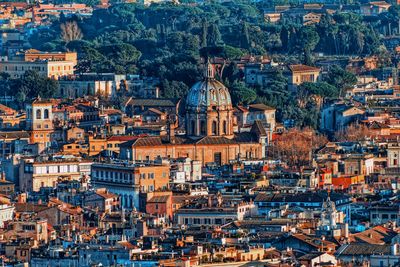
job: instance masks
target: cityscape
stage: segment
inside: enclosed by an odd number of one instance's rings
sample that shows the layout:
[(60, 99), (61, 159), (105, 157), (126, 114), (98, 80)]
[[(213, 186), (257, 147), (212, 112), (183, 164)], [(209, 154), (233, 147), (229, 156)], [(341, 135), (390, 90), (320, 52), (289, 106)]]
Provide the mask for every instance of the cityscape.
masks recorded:
[(400, 267), (400, 126), (400, 1), (338, 0), (8, 0), (0, 3), (0, 265), (10, 267), (129, 267)]

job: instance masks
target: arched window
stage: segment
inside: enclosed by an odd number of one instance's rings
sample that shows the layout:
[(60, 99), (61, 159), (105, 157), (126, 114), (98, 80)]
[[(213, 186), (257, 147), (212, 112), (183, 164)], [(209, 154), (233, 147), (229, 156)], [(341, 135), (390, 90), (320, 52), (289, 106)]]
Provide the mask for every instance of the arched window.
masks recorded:
[(225, 121), (223, 121), (223, 134), (227, 134), (227, 122)]
[(217, 123), (218, 122), (214, 121), (212, 123), (212, 135), (217, 135)]
[(220, 94), (221, 100), (225, 100), (226, 98), (225, 92), (222, 90), (221, 89)]
[(213, 90), (212, 89), (211, 94), (212, 100), (215, 101), (217, 100), (216, 96), (216, 92)]
[(200, 124), (201, 135), (205, 135), (206, 133), (206, 125), (205, 121), (201, 121)]
[(194, 135), (197, 133), (195, 131), (196, 127), (196, 121), (194, 120), (192, 120), (191, 125), (191, 134)]
[(46, 109), (44, 111), (44, 119), (48, 119), (49, 117), (49, 111), (50, 110)]
[(41, 111), (39, 108), (36, 112), (36, 119), (41, 119)]

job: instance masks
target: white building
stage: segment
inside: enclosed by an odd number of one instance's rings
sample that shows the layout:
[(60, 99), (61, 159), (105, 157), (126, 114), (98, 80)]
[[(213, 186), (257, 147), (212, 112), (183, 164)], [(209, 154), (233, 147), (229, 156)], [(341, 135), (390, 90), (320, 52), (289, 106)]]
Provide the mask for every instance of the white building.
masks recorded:
[(13, 216), (15, 207), (11, 205), (4, 202), (0, 201), (0, 228), (2, 228), (4, 227), (4, 223), (13, 219)]
[(189, 158), (180, 158), (176, 160), (177, 172), (182, 173), (183, 173), (185, 181), (194, 181), (201, 180), (202, 174), (202, 162), (197, 160), (193, 160)]
[(194, 206), (190, 206), (184, 207), (180, 209), (175, 212), (175, 217), (177, 224), (194, 225), (222, 225), (232, 221), (241, 220), (245, 218), (258, 215), (258, 207), (252, 202), (238, 202), (232, 201), (224, 202), (222, 196), (219, 194), (213, 196), (209, 195), (207, 205), (201, 205), (200, 203), (196, 203)]

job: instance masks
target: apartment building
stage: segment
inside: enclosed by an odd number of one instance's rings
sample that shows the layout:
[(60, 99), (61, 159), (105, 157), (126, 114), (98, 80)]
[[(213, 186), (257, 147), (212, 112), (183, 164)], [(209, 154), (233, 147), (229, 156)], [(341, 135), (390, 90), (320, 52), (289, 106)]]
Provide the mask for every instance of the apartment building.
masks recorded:
[(73, 52), (60, 52), (48, 53), (42, 52), (35, 50), (27, 50), (24, 54), (20, 54), (14, 57), (10, 58), (6, 58), (0, 61), (0, 72), (4, 72), (15, 78), (22, 77), (26, 71), (31, 70), (37, 71), (39, 74), (50, 78), (57, 79), (60, 77), (71, 75), (74, 73), (74, 70), (77, 63), (77, 54)]
[(163, 190), (167, 190), (170, 176), (170, 166), (167, 164), (162, 165), (150, 164), (133, 164), (126, 162), (116, 162), (114, 163), (93, 163), (91, 173), (92, 173), (91, 180), (92, 183), (95, 188), (105, 188), (110, 192), (119, 195), (121, 206), (128, 209), (139, 208), (139, 193), (145, 193)]
[(78, 158), (57, 157), (59, 158), (46, 159), (22, 158), (20, 162), (19, 179), (20, 191), (39, 191), (41, 187), (55, 187), (59, 181), (66, 179), (71, 180), (78, 180), (87, 177), (90, 173), (92, 161), (85, 161)]

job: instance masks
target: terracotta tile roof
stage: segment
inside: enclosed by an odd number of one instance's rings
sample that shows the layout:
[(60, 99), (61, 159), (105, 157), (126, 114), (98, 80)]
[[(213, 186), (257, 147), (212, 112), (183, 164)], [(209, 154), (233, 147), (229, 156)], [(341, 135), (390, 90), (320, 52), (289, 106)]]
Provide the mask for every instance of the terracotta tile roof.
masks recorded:
[(175, 143), (171, 144), (168, 139), (168, 136), (148, 136), (142, 137), (122, 143), (121, 146), (128, 147), (133, 146), (137, 147), (142, 146), (151, 146), (174, 145), (192, 144), (211, 145), (236, 144), (241, 143), (257, 143), (258, 141), (256, 133), (242, 132), (244, 133), (235, 134), (234, 138), (230, 139), (222, 136), (206, 136), (199, 139), (195, 140), (182, 136), (175, 136)]
[(108, 138), (107, 141), (119, 141), (124, 142), (138, 139), (140, 137), (144, 137), (142, 136), (112, 136)]
[(24, 203), (17, 203), (15, 204), (16, 212), (22, 213), (25, 212), (36, 213), (45, 210), (49, 208), (47, 205), (42, 204)]
[(310, 245), (317, 248), (323, 245), (324, 247), (331, 246), (336, 246), (334, 243), (327, 240), (322, 240), (319, 238), (314, 238), (314, 237), (303, 234), (295, 234), (290, 236), (290, 237), (297, 239)]
[(16, 113), (17, 112), (13, 109), (9, 107), (2, 104), (0, 104), (0, 112), (4, 113), (8, 115), (11, 115)]
[(104, 114), (111, 115), (122, 115), (123, 113), (122, 111), (115, 109), (104, 109), (106, 110), (102, 110), (103, 115)]
[(95, 192), (97, 193), (96, 194), (100, 196), (105, 199), (116, 198), (118, 197), (118, 195), (111, 193), (107, 191), (103, 191), (99, 190)]
[(49, 201), (49, 205), (54, 207), (55, 205), (57, 208), (57, 209), (66, 213), (75, 215), (83, 213), (83, 212), (82, 208), (78, 207), (76, 207), (68, 203), (66, 203), (56, 198), (50, 198)]
[(302, 256), (297, 259), (301, 260), (311, 260), (316, 258), (326, 253), (322, 252), (311, 252), (313, 253), (309, 253)]
[(338, 255), (349, 255), (353, 256), (360, 255), (389, 255), (390, 253), (390, 244), (379, 245), (375, 244), (359, 243), (349, 243), (351, 244), (343, 245), (337, 252)]
[(391, 241), (391, 239), (397, 235), (397, 233), (391, 229), (387, 228), (383, 226), (376, 226), (374, 227), (369, 229), (365, 231), (351, 235), (350, 237), (350, 241), (354, 241), (359, 243), (378, 244), (382, 245)]
[[(326, 200), (328, 196), (324, 190), (319, 192), (315, 192), (311, 193), (311, 192), (292, 194), (285, 193), (277, 194), (273, 194), (259, 193), (254, 200), (256, 202), (284, 202), (288, 203), (297, 202), (305, 202), (322, 203)], [(332, 201), (345, 200), (348, 198), (348, 195), (335, 193), (331, 192), (330, 194), (330, 198)]]
[(14, 139), (25, 138), (29, 138), (30, 136), (28, 132), (24, 131), (13, 131), (9, 132), (3, 131), (4, 132), (0, 132), (0, 139)]
[(122, 246), (127, 249), (134, 249), (138, 248), (138, 247), (127, 241), (122, 241), (118, 243), (121, 247)]
[(305, 72), (316, 71), (320, 71), (320, 69), (315, 67), (299, 64), (295, 65), (289, 65), (289, 69), (293, 72)]
[(390, 127), (383, 123), (377, 122), (378, 121), (374, 121), (369, 124), (369, 129), (389, 129)]
[(142, 113), (143, 114), (147, 114), (145, 113), (151, 112), (159, 115), (163, 115), (167, 114), (155, 108), (149, 108), (148, 110)]
[(175, 99), (164, 99), (160, 98), (152, 99), (138, 99), (132, 98), (125, 104), (127, 105), (140, 106), (144, 106), (151, 107), (149, 106), (156, 107), (175, 107), (177, 104), (179, 100)]
[(382, 6), (390, 6), (392, 5), (384, 1), (371, 1), (370, 3), (371, 5)]
[(237, 143), (232, 139), (229, 139), (224, 137), (216, 136), (205, 136), (196, 142), (196, 144), (214, 145), (227, 144), (233, 144)]
[(175, 204), (184, 204), (186, 202), (191, 202), (204, 197), (200, 196), (196, 196), (182, 195), (177, 195), (172, 197), (172, 202)]
[(273, 108), (264, 104), (253, 104), (248, 106), (249, 111), (260, 111), (271, 110), (275, 110), (275, 108)]
[(161, 196), (155, 196), (151, 198), (151, 199), (146, 202), (148, 203), (165, 203), (169, 200), (170, 196), (171, 195), (165, 195)]

